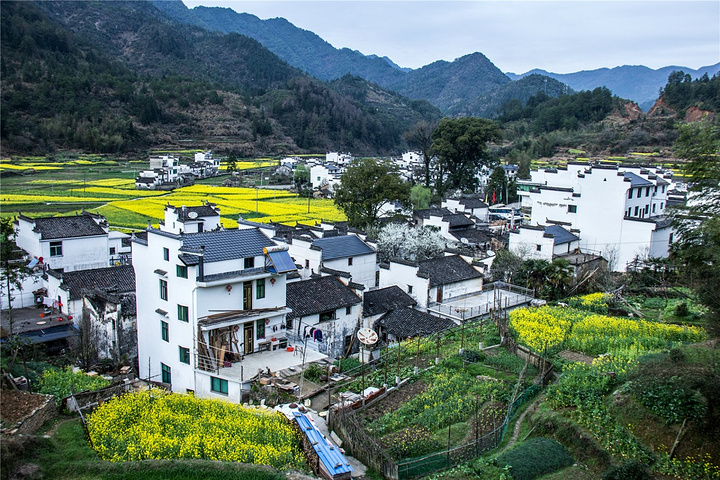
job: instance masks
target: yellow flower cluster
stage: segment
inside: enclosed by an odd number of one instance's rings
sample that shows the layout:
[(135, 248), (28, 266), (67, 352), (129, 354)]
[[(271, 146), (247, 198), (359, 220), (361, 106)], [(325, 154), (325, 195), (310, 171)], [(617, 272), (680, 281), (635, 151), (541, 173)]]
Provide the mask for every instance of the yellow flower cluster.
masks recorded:
[(519, 342), (538, 352), (562, 348), (569, 348), (592, 355), (632, 350), (641, 351), (658, 348), (664, 348), (673, 343), (689, 343), (703, 341), (708, 336), (703, 329), (691, 326), (684, 326), (596, 314), (575, 309), (546, 306), (534, 309), (526, 308), (513, 310), (509, 314), (511, 327)]
[(534, 309), (524, 308), (511, 311), (509, 315), (512, 328), (521, 344), (525, 345), (539, 352), (561, 346), (565, 341), (574, 320), (581, 318), (586, 314), (572, 309), (563, 309), (547, 306)]
[(304, 462), (296, 432), (286, 418), (278, 412), (250, 409), (223, 401), (198, 399), (192, 396), (169, 393), (158, 389), (152, 389), (123, 395), (101, 405), (88, 419), (88, 432), (93, 446), (101, 458), (110, 461), (133, 461), (149, 459), (190, 459), (197, 458), (269, 465), (279, 469), (299, 468)]

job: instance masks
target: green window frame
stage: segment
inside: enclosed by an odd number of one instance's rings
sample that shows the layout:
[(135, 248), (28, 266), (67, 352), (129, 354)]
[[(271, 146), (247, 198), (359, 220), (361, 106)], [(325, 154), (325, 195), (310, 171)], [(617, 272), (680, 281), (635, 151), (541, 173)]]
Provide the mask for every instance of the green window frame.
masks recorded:
[(228, 381), (220, 378), (211, 376), (211, 392), (218, 393), (226, 395), (228, 394)]
[(189, 348), (179, 346), (179, 361), (182, 363), (190, 365), (190, 352)]
[(176, 276), (180, 278), (188, 278), (188, 270), (187, 266), (183, 265), (176, 265)]
[(257, 299), (261, 299), (265, 298), (265, 279), (259, 279), (257, 280), (256, 281), (256, 297)]
[(168, 297), (168, 285), (166, 280), (160, 279), (159, 282), (160, 292), (160, 296), (161, 300), (163, 300), (167, 301)]
[(265, 319), (261, 319), (256, 321), (256, 339), (260, 340), (265, 338)]
[(190, 321), (189, 320), (189, 310), (188, 306), (186, 306), (178, 304), (177, 306), (177, 310), (178, 320), (186, 322)]
[(167, 322), (161, 320), (161, 337), (163, 341), (169, 342), (169, 326)]
[(171, 374), (171, 367), (162, 363), (161, 364), (161, 377), (162, 383), (170, 384), (172, 383)]
[(169, 250), (167, 247), (163, 247), (163, 258), (165, 261), (169, 261)]

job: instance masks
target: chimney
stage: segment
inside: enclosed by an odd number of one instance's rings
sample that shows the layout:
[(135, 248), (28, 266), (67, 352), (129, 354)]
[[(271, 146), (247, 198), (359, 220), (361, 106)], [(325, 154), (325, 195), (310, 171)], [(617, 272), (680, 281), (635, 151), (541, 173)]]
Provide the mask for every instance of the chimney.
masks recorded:
[(202, 252), (199, 257), (198, 278), (199, 281), (204, 281), (204, 260), (205, 246), (201, 244), (201, 248), (200, 246)]

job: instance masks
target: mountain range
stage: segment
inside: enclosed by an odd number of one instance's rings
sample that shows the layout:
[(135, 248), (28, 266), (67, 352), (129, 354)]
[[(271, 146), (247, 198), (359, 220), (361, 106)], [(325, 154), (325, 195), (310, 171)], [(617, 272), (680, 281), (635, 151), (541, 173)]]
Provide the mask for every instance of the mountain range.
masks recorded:
[[(238, 13), (229, 8), (199, 6), (189, 9), (179, 0), (154, 0), (156, 6), (178, 21), (225, 33), (236, 32), (254, 38), (285, 61), (319, 79), (330, 80), (349, 74), (358, 76), (408, 97), (426, 99), (448, 114), (492, 116), (500, 105), (486, 106), (491, 97), (511, 98), (519, 87), (510, 85), (511, 81), (535, 74), (554, 79), (577, 91), (606, 87), (616, 95), (636, 102), (646, 112), (659, 97), (659, 91), (666, 83), (670, 73), (680, 69), (696, 79), (706, 73), (711, 77), (720, 70), (720, 63), (695, 70), (679, 66), (669, 66), (655, 70), (642, 66), (625, 66), (584, 71), (566, 74), (559, 74), (537, 69), (521, 74), (503, 73), (481, 53), (468, 54), (451, 62), (438, 61), (415, 70), (402, 69), (389, 59), (361, 53), (347, 48), (337, 49), (314, 33), (297, 27), (282, 18), (264, 20), (247, 13)], [(546, 90), (561, 91), (556, 85)]]

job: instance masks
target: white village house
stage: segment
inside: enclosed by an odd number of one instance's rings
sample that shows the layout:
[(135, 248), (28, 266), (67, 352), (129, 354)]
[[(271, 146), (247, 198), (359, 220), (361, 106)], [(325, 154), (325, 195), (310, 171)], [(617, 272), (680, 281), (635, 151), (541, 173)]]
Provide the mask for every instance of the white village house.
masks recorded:
[(157, 229), (148, 227), (146, 240), (135, 238), (133, 245), (133, 264), (136, 268), (139, 377), (165, 382), (176, 392), (193, 392), (200, 397), (223, 398), (240, 403), (243, 382), (258, 372), (243, 372), (242, 358), (251, 354), (283, 347), (287, 340), (283, 338), (286, 315), (291, 311), (286, 306), (286, 274), (296, 269), (286, 250), (278, 246), (257, 228), (205, 231), (197, 233), (175, 233), (170, 227), (175, 217), (175, 229), (188, 230), (178, 226), (175, 209), (167, 207), (165, 222)]
[[(521, 197), (523, 212), (530, 215), (530, 224), (536, 226), (562, 225), (579, 237), (580, 250), (602, 255), (611, 262), (611, 267), (618, 271), (625, 270), (627, 264), (637, 257), (667, 257), (674, 233), (669, 220), (664, 214), (667, 203), (667, 192), (672, 174), (661, 169), (647, 169), (639, 167), (625, 167), (568, 163), (567, 169), (548, 169), (531, 172), (532, 181), (518, 180), (518, 193)], [(533, 235), (531, 230), (519, 229), (519, 243), (528, 244), (532, 243), (530, 238), (525, 239), (526, 235)]]

